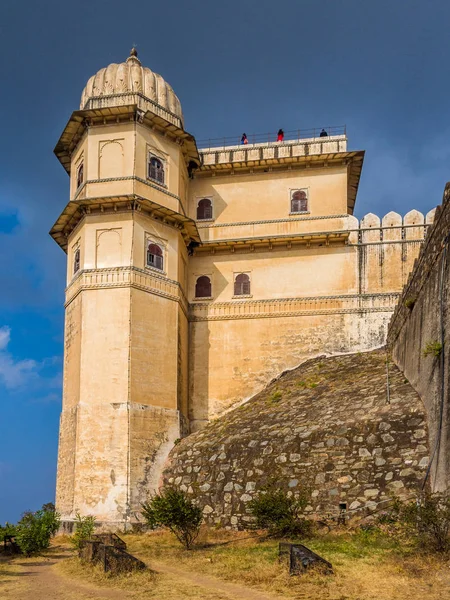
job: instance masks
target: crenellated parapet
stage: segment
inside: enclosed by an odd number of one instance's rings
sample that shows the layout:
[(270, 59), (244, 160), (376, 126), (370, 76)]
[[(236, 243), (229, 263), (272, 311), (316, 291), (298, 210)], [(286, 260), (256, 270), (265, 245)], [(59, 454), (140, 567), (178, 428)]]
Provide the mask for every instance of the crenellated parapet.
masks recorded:
[(349, 217), (349, 221), (353, 221), (353, 229), (349, 236), (349, 244), (354, 244), (358, 246), (358, 287), (359, 293), (399, 292), (405, 283), (419, 252), (426, 235), (427, 230), (433, 222), (434, 209), (425, 216), (417, 210), (411, 210), (403, 217), (398, 213), (391, 211), (381, 218), (372, 213), (365, 215), (359, 222), (353, 217)]
[(354, 229), (359, 229), (358, 236), (359, 243), (379, 243), (393, 241), (423, 240), (425, 236), (426, 230), (433, 222), (435, 211), (436, 209), (429, 211), (426, 216), (414, 209), (407, 213), (404, 217), (394, 211), (390, 211), (381, 219), (376, 215), (372, 213), (368, 213), (359, 221), (354, 217), (349, 216), (349, 223), (353, 221)]

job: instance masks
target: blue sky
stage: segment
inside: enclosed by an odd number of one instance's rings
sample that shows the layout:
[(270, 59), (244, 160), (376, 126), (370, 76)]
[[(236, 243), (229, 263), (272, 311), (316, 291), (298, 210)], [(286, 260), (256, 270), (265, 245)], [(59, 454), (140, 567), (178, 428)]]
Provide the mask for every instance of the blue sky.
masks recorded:
[(187, 129), (199, 139), (261, 132), (346, 124), (350, 148), (367, 150), (356, 210), (358, 218), (370, 211), (382, 215), (393, 209), (403, 214), (412, 208), (426, 212), (440, 202), (445, 182), (450, 178), (449, 112), (450, 80), (448, 76), (450, 4), (447, 0), (277, 0), (227, 0), (174, 0), (170, 2), (95, 0), (75, 2), (3, 0), (0, 4), (1, 141), (0, 148), (0, 276), (2, 283), (0, 301), (0, 522), (17, 519), (24, 510), (35, 509), (54, 498), (57, 442), (61, 395), (65, 255), (47, 234), (68, 199), (68, 178), (52, 151), (72, 111), (77, 109), (82, 88), (91, 75), (109, 63), (123, 61), (136, 43), (141, 61), (165, 77), (182, 101)]

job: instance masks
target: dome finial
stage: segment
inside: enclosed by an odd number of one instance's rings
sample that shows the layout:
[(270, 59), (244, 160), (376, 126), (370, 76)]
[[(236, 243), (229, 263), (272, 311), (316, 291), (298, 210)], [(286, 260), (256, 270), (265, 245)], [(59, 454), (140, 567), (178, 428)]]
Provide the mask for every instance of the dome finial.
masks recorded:
[(130, 57), (136, 57), (136, 58), (138, 57), (138, 53), (136, 48), (137, 47), (133, 46), (130, 52)]

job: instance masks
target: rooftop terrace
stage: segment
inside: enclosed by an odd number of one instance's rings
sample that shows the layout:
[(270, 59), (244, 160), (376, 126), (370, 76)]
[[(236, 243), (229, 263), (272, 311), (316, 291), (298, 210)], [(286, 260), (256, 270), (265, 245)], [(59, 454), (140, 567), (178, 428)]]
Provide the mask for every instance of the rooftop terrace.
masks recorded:
[[(277, 132), (247, 134), (248, 144), (245, 146), (256, 145), (260, 146), (275, 143), (298, 142), (320, 137), (322, 130), (326, 132), (327, 136), (342, 136), (346, 137), (346, 125), (333, 126), (305, 129), (297, 129), (284, 132), (284, 137), (283, 142), (277, 142)], [(226, 137), (197, 140), (197, 147), (201, 150), (217, 150), (241, 145), (242, 134)]]

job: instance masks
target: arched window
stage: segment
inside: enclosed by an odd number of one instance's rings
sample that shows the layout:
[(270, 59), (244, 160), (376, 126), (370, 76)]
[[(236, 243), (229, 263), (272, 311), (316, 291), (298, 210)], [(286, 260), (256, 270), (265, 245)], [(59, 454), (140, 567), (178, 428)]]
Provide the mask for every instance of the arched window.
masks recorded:
[(149, 243), (147, 250), (147, 265), (163, 271), (163, 252), (160, 246), (153, 243)]
[(208, 198), (203, 198), (198, 202), (197, 209), (197, 220), (212, 219), (213, 215), (212, 210), (212, 201)]
[(77, 248), (74, 253), (73, 272), (74, 274), (78, 272), (80, 268), (80, 248)]
[(77, 173), (77, 189), (83, 183), (84, 179), (84, 163), (82, 162), (78, 168)]
[(196, 282), (195, 291), (195, 298), (202, 298), (211, 297), (212, 293), (211, 281), (208, 276), (199, 276)]
[(307, 190), (297, 190), (292, 193), (291, 200), (291, 213), (305, 212), (309, 211), (308, 210), (308, 205)]
[(241, 273), (236, 276), (234, 284), (234, 296), (243, 295), (250, 295), (250, 279), (248, 275), (244, 273)]
[(165, 180), (164, 166), (162, 161), (155, 157), (151, 155), (149, 162), (148, 170), (148, 174), (149, 178), (153, 179), (159, 183), (164, 184)]

